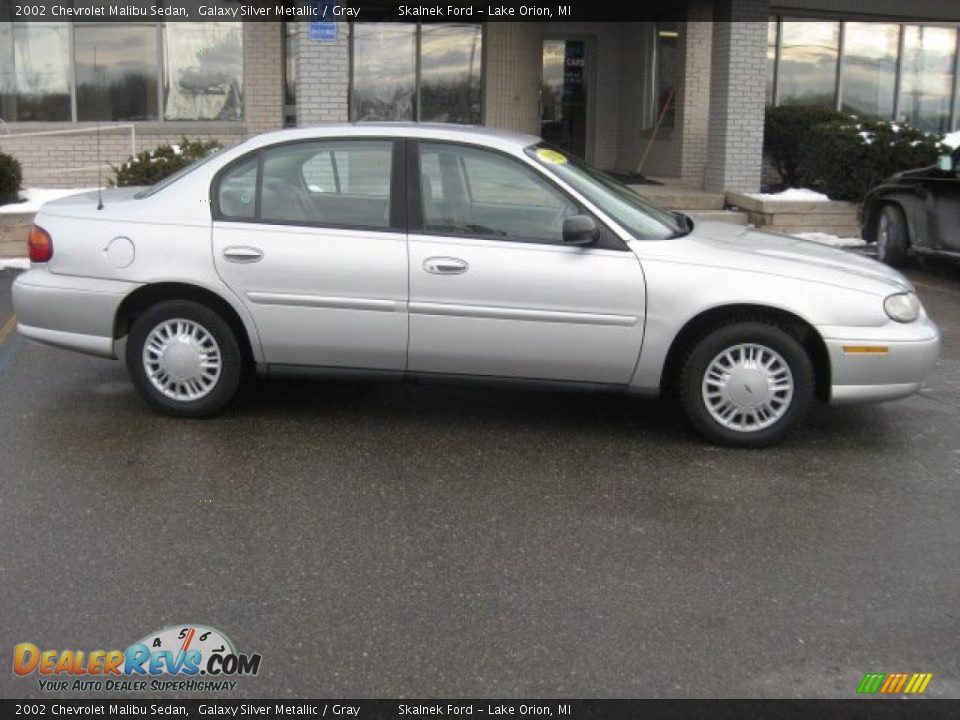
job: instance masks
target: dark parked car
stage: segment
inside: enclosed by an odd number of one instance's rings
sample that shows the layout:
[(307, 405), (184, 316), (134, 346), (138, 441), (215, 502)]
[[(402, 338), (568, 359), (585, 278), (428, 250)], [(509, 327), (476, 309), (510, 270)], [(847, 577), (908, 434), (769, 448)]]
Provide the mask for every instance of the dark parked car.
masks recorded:
[(869, 242), (876, 242), (879, 259), (893, 266), (902, 266), (911, 255), (944, 257), (960, 260), (960, 147), (951, 154), (942, 156), (936, 165), (897, 173), (872, 190), (865, 199), (863, 213), (863, 237)]

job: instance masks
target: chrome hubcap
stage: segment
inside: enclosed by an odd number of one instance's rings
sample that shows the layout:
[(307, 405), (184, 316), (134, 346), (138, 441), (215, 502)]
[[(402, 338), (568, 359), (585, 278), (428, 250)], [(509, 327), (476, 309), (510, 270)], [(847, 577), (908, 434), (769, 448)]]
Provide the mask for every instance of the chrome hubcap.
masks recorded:
[(757, 344), (741, 344), (729, 348), (717, 355), (708, 366), (702, 382), (702, 398), (712, 418), (725, 427), (740, 432), (754, 432), (769, 427), (779, 420), (789, 408), (794, 392), (794, 380), (789, 366), (780, 354), (768, 347)]
[(165, 396), (178, 401), (195, 401), (208, 395), (216, 385), (222, 371), (222, 360), (219, 346), (210, 332), (194, 321), (178, 318), (164, 321), (155, 327), (148, 335), (144, 344), (142, 358), (146, 374), (152, 385)]

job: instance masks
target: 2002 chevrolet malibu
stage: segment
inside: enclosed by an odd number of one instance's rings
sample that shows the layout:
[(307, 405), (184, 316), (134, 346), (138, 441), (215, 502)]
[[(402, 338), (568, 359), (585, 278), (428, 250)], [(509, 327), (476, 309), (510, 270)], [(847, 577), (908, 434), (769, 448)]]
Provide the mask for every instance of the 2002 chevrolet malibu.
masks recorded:
[(791, 238), (691, 219), (656, 207), (611, 178), (531, 137), (483, 129), (409, 124), (359, 124), (282, 131), (251, 138), (149, 188), (108, 190), (100, 209), (95, 192), (44, 204), (29, 237), (31, 268), (14, 283), (19, 332), (30, 339), (109, 358), (124, 356), (133, 382), (149, 403), (172, 416), (210, 416), (232, 400), (246, 365), (265, 373), (307, 369), (415, 376), (525, 379), (675, 396), (694, 427), (714, 442), (742, 446), (771, 445), (799, 423), (815, 400), (837, 404), (895, 399), (916, 392), (939, 354), (939, 333), (904, 276), (873, 260)]

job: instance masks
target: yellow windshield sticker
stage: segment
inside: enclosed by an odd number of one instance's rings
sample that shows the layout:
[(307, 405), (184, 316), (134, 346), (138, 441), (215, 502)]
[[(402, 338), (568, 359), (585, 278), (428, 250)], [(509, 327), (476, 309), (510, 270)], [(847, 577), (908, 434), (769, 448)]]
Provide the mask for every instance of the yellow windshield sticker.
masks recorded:
[(559, 152), (551, 149), (541, 148), (536, 150), (537, 157), (543, 162), (551, 164), (565, 164), (567, 160), (566, 156)]

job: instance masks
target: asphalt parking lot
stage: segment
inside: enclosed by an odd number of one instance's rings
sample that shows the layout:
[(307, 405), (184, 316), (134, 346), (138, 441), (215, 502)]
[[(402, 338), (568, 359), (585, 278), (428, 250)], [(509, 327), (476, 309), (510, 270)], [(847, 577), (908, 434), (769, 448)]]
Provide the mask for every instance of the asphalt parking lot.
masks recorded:
[[(34, 345), (10, 334), (0, 342), (0, 649), (9, 664), (16, 642), (58, 649), (122, 648), (157, 629), (198, 622), (223, 630), (241, 652), (263, 654), (261, 670), (224, 697), (851, 697), (865, 672), (932, 672), (927, 696), (960, 697), (960, 269), (911, 271), (923, 301), (944, 332), (944, 355), (921, 395), (887, 405), (819, 409), (784, 446), (764, 451), (735, 451), (704, 445), (662, 404), (623, 397), (489, 388), (322, 381), (252, 382), (226, 414), (207, 421), (179, 421), (154, 414), (136, 397), (121, 364)], [(16, 678), (8, 666), (0, 675), (0, 698), (41, 696), (36, 680)], [(0, 271), (0, 328), (11, 315), (9, 292), (14, 270)]]

